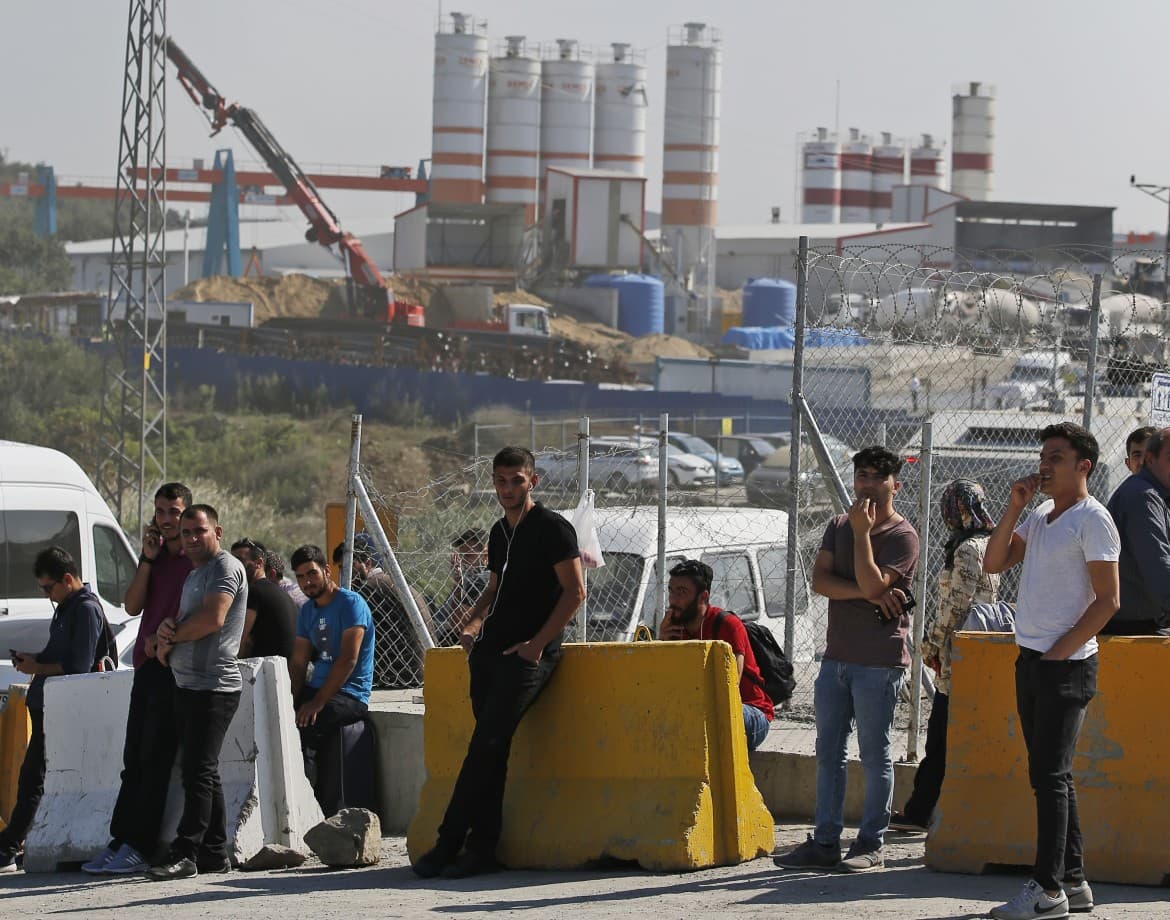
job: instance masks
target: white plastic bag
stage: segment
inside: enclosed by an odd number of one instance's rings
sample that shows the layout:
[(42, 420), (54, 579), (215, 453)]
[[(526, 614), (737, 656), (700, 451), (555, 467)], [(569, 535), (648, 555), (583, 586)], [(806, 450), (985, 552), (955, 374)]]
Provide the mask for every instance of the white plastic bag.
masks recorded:
[(605, 564), (597, 531), (594, 509), (594, 492), (590, 489), (585, 491), (573, 513), (571, 521), (577, 534), (581, 563), (584, 568), (593, 569), (604, 567)]

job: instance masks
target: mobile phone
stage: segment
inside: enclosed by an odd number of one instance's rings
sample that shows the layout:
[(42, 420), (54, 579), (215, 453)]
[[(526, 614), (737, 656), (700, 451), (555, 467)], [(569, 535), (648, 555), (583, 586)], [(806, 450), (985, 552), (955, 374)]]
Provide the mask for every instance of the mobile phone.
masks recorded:
[[(902, 612), (905, 613), (912, 610), (916, 605), (916, 599), (907, 591), (905, 591), (906, 599), (902, 605)], [(878, 621), (887, 622), (892, 618), (885, 617), (880, 606), (875, 605), (873, 609)]]
[(9, 650), (10, 655), (10, 659), (14, 661), (21, 657), (20, 653), (16, 650), (11, 648)]

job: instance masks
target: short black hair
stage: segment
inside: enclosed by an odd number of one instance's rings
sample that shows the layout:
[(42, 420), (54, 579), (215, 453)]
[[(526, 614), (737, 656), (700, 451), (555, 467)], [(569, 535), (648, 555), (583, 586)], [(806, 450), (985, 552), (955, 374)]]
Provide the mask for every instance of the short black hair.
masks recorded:
[(51, 545), (38, 553), (34, 561), (34, 577), (50, 577), (56, 582), (60, 582), (66, 574), (79, 578), (79, 568), (73, 556), (65, 549), (57, 545)]
[(295, 549), (291, 557), (291, 566), (294, 571), (301, 566), (307, 563), (315, 563), (324, 568), (328, 565), (328, 561), (322, 549), (317, 545), (307, 544)]
[[(1126, 439), (1126, 453), (1129, 454), (1129, 448), (1137, 444), (1144, 444), (1157, 433), (1158, 429), (1151, 425), (1143, 425), (1139, 428), (1134, 428)], [(1157, 457), (1157, 451), (1150, 452)], [(1157, 440), (1161, 442), (1161, 437)]]
[(186, 519), (193, 519), (197, 514), (201, 513), (205, 515), (211, 523), (218, 525), (219, 519), (217, 510), (212, 506), (208, 504), (194, 504), (186, 507), (181, 516), (181, 520)]
[(672, 577), (685, 577), (691, 579), (696, 589), (696, 594), (705, 591), (709, 591), (713, 580), (713, 571), (710, 566), (699, 560), (686, 559), (673, 567), (668, 574)]
[(486, 544), (486, 534), (481, 528), (471, 528), (462, 532), (453, 539), (451, 544), (454, 549), (471, 548), (471, 547), (482, 549)]
[(531, 472), (535, 470), (535, 457), (528, 449), (517, 446), (507, 446), (500, 450), (493, 458), (493, 471), (500, 468), (521, 468)]
[(267, 552), (266, 548), (260, 543), (249, 538), (243, 538), (233, 543), (230, 548), (233, 555), (240, 549), (248, 549), (249, 559), (253, 564), (257, 562), (264, 564), (266, 560)]
[(872, 468), (884, 477), (889, 476), (897, 477), (903, 465), (902, 458), (878, 444), (861, 449), (853, 456), (852, 460), (855, 471), (865, 467)]
[(1091, 465), (1088, 476), (1096, 469), (1099, 456), (1099, 445), (1094, 436), (1086, 428), (1071, 422), (1066, 421), (1047, 426), (1040, 431), (1038, 440), (1042, 443), (1053, 438), (1059, 438), (1067, 440), (1073, 449), (1078, 461), (1083, 460), (1089, 460)]
[(155, 499), (162, 498), (172, 501), (180, 499), (183, 503), (185, 508), (193, 505), (193, 497), (189, 488), (181, 482), (168, 482), (163, 484), (157, 489), (154, 497)]

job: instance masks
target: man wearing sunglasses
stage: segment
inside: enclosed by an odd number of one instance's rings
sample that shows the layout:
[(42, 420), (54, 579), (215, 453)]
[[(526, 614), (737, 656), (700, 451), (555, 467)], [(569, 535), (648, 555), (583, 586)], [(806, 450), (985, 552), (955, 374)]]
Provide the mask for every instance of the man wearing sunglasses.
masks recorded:
[(17, 872), (16, 857), (31, 826), (44, 791), (45, 767), (44, 705), (43, 687), (47, 677), (90, 672), (93, 666), (98, 646), (105, 632), (105, 617), (100, 601), (87, 584), (80, 580), (78, 567), (72, 556), (59, 546), (51, 546), (38, 554), (34, 563), (34, 575), (43, 593), (56, 608), (50, 623), (48, 643), (40, 653), (10, 651), (14, 667), (21, 673), (33, 676), (26, 699), (32, 730), (19, 776), (16, 801), (8, 824), (0, 833), (0, 873)]

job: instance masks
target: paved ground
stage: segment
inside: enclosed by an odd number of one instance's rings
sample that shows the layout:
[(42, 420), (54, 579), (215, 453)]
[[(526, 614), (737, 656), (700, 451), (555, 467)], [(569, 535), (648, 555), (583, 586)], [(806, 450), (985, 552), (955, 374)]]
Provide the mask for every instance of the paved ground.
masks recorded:
[[(887, 869), (859, 876), (786, 872), (765, 858), (739, 866), (682, 874), (654, 874), (626, 867), (569, 872), (510, 872), (457, 882), (417, 880), (409, 870), (403, 838), (385, 838), (381, 865), (363, 870), (331, 871), (309, 864), (299, 870), (215, 876), (164, 885), (137, 879), (94, 880), (77, 873), (0, 876), (0, 918), (70, 917), (169, 920), (246, 917), (250, 920), (356, 920), (360, 917), (470, 917), (502, 910), (530, 918), (618, 918), (622, 917), (689, 918), (728, 915), (782, 917), (797, 913), (804, 920), (886, 917), (907, 920), (979, 917), (1017, 891), (1025, 879), (1019, 876), (964, 876), (932, 872), (923, 866), (923, 835), (894, 836), (887, 847)], [(1098, 908), (1092, 916), (1104, 920), (1151, 920), (1170, 916), (1170, 889), (1097, 884)], [(809, 830), (808, 826), (788, 825), (776, 830), (782, 846), (797, 844)]]

